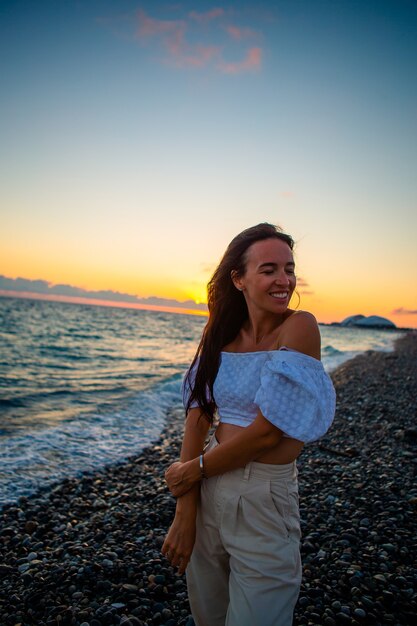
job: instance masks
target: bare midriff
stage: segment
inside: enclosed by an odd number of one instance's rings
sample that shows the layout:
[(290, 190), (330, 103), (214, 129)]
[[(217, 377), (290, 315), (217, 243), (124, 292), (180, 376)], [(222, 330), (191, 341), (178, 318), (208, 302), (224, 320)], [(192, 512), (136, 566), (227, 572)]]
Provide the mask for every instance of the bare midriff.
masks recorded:
[[(292, 463), (299, 455), (303, 447), (303, 443), (295, 439), (291, 438), (283, 437), (276, 446), (258, 456), (255, 460), (261, 463), (274, 464), (278, 465)], [(225, 423), (220, 423), (217, 428), (215, 435), (217, 440), (220, 445), (234, 438), (241, 431), (243, 427)]]

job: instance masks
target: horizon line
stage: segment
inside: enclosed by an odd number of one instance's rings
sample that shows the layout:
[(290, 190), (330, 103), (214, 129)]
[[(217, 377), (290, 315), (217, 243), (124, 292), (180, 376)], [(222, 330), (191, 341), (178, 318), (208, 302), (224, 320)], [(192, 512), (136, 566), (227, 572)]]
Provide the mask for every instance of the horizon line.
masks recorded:
[[(14, 298), (30, 300), (36, 300), (63, 303), (96, 306), (100, 306), (110, 308), (118, 308), (144, 310), (179, 314), (192, 315), (203, 317), (209, 317), (208, 311), (177, 306), (169, 306), (115, 301), (85, 297), (69, 296), (57, 294), (45, 294), (33, 292), (16, 291), (0, 289), (0, 298)], [(383, 330), (398, 331), (408, 331), (415, 332), (417, 328), (413, 327), (405, 327), (395, 326), (395, 328)], [(329, 326), (338, 326), (342, 324), (338, 321), (324, 322), (318, 320), (318, 325)], [(360, 330), (360, 327), (354, 327)]]
[(101, 306), (111, 308), (122, 308), (154, 311), (159, 312), (164, 312), (202, 316), (208, 317), (208, 312), (201, 309), (195, 309), (178, 306), (157, 305), (149, 304), (133, 303), (129, 302), (112, 300), (96, 299), (89, 297), (73, 296), (69, 296), (57, 294), (45, 294), (33, 292), (15, 291), (2, 289), (0, 292), (0, 297), (16, 298), (30, 300), (36, 300), (95, 306)]

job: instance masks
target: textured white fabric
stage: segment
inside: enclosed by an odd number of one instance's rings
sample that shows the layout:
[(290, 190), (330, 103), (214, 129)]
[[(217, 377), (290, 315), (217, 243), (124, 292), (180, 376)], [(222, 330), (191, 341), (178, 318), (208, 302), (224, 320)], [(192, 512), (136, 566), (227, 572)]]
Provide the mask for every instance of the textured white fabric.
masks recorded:
[[(281, 350), (243, 353), (222, 352), (220, 365), (214, 386), (214, 396), (218, 411), (220, 422), (232, 424), (245, 427), (252, 423), (260, 410), (264, 417), (287, 435), (304, 442), (311, 442), (323, 436), (333, 421), (335, 409), (335, 392), (330, 378), (325, 371), (321, 362), (309, 356), (293, 350), (279, 349)], [(190, 395), (189, 385), (185, 385), (183, 389), (184, 405)]]
[(298, 352), (278, 351), (267, 359), (261, 372), (261, 384), (255, 396), (255, 403), (260, 409), (265, 418), (279, 428), (289, 436), (304, 442), (309, 442), (317, 440), (325, 434), (333, 421), (335, 410), (335, 392), (330, 378), (325, 371), (321, 362)]

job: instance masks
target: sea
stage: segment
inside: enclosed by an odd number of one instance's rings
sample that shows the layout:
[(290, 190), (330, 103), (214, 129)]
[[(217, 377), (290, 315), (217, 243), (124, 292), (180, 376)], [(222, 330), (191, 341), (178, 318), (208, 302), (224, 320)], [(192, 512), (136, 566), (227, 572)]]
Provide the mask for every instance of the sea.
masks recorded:
[[(207, 318), (196, 315), (4, 297), (0, 299), (0, 506), (49, 488), (53, 483), (117, 463), (139, 453), (159, 436), (171, 411), (181, 408), (181, 381), (194, 354)], [(391, 350), (400, 332), (321, 325), (323, 365), (329, 372), (359, 353), (369, 350)]]

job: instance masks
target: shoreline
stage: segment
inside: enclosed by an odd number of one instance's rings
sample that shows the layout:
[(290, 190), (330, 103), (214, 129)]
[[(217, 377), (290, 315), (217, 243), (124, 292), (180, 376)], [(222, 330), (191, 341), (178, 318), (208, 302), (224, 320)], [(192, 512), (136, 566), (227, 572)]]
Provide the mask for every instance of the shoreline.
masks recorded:
[[(180, 380), (194, 354), (194, 340), (200, 333), (200, 321), (195, 319), (165, 317), (154, 321), (148, 314), (128, 317), (139, 333), (137, 342), (129, 335), (128, 343), (122, 342), (111, 348), (111, 334), (100, 335), (100, 328), (109, 315), (103, 309), (97, 320), (86, 307), (80, 319), (66, 307), (26, 307), (15, 309), (10, 299), (8, 306), (1, 309), (5, 322), (5, 331), (12, 339), (15, 314), (23, 323), (19, 357), (24, 365), (24, 378), (17, 378), (13, 364), (16, 356), (6, 340), (1, 371), (4, 392), (0, 401), (0, 412), (3, 416), (0, 443), (0, 507), (17, 501), (20, 496), (29, 497), (41, 490), (49, 489), (59, 481), (122, 462), (152, 444), (160, 435), (167, 421), (168, 412), (180, 406)], [(327, 372), (335, 371), (344, 362), (369, 349), (389, 351), (400, 332), (394, 331), (327, 327), (321, 326), (322, 344), (322, 362)], [(47, 320), (57, 314), (58, 345), (50, 342)], [(165, 330), (159, 338), (156, 332), (151, 349), (142, 333), (144, 327), (151, 336), (161, 323)], [(125, 313), (119, 313), (107, 329), (115, 327), (122, 333), (126, 323)], [(72, 323), (79, 323), (82, 330), (74, 335), (69, 344), (65, 329)], [(31, 344), (39, 333), (44, 339)]]
[[(327, 626), (369, 624), (411, 624), (417, 611), (415, 553), (417, 493), (414, 481), (416, 444), (417, 333), (398, 338), (394, 352), (367, 351), (340, 365), (331, 375), (337, 391), (338, 405), (334, 426), (322, 440), (305, 448), (298, 460), (302, 525), (303, 582), (293, 626), (320, 624)], [(138, 626), (192, 626), (184, 577), (178, 577), (159, 552), (165, 533), (174, 515), (175, 503), (163, 483), (163, 471), (179, 454), (183, 417), (181, 410), (173, 412), (160, 438), (138, 456), (91, 474), (65, 480), (15, 504), (6, 504), (0, 512), (0, 545), (3, 553), (0, 563), (0, 623), (6, 626), (52, 625), (97, 626), (119, 624)]]

